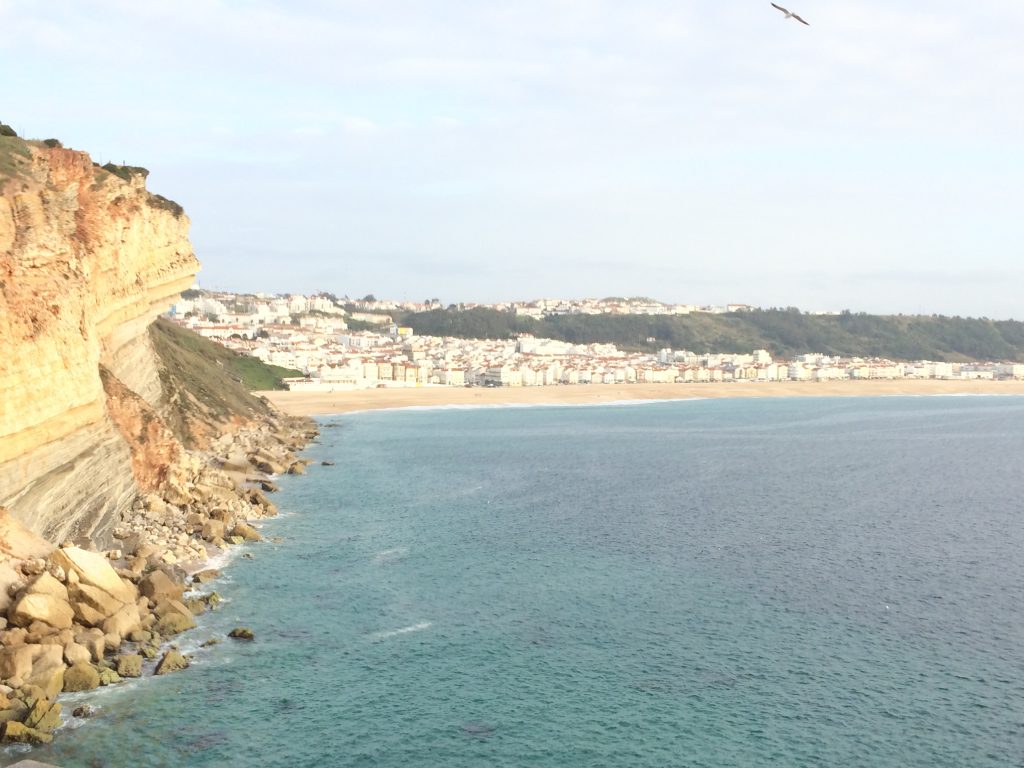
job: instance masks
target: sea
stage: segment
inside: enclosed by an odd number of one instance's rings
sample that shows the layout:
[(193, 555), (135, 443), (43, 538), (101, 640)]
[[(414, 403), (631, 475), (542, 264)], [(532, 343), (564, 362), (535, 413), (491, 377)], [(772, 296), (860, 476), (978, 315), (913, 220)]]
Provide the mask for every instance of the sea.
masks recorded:
[[(263, 525), (264, 542), (240, 548), (215, 587), (225, 602), (178, 642), (194, 659), (189, 670), (66, 698), (65, 708), (87, 701), (97, 709), (92, 719), (70, 718), (51, 747), (1, 753), (6, 764), (27, 757), (71, 768), (145, 766), (566, 767), (761, 766), (1024, 767), (1024, 397), (896, 397), (697, 400), (605, 406), (396, 410), (324, 418), (307, 476), (281, 478), (280, 516)], [(235, 625), (253, 628), (254, 642), (223, 639)]]

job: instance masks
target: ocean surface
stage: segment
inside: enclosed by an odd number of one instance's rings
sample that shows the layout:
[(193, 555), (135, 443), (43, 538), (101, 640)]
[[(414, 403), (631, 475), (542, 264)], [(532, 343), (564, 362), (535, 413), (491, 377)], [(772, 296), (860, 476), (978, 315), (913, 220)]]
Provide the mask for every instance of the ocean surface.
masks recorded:
[[(71, 722), (52, 745), (29, 756), (64, 766), (371, 766), (376, 767), (789, 766), (1024, 766), (1024, 398), (738, 399), (608, 406), (378, 412), (325, 419), (321, 442), (306, 453), (315, 461), (306, 477), (281, 479), (281, 517), (263, 526), (269, 542), (248, 547), (254, 559), (236, 558), (216, 587), (227, 602), (180, 642), (196, 654), (190, 670), (70, 698), (99, 706), (95, 719)], [(257, 640), (197, 649), (200, 643), (240, 625), (253, 627)], [(3, 763), (27, 756), (7, 751)]]

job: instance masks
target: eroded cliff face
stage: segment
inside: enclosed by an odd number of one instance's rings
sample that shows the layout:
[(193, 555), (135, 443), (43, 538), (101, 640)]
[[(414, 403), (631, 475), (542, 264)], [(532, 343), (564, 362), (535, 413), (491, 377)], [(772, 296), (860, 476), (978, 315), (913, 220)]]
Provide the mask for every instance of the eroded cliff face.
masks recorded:
[[(145, 172), (117, 169), (117, 174), (95, 167), (86, 153), (0, 136), (0, 505), (36, 532), (55, 542), (85, 534), (101, 540), (138, 493), (137, 478), (145, 486), (157, 481), (160, 468), (148, 465), (122, 433), (144, 435), (152, 452), (171, 454), (172, 448), (151, 442), (163, 433), (126, 391), (156, 407), (162, 395), (158, 366), (146, 328), (192, 283), (199, 266), (188, 239), (189, 221), (178, 206), (145, 190)], [(109, 372), (106, 390), (100, 371), (101, 364)]]

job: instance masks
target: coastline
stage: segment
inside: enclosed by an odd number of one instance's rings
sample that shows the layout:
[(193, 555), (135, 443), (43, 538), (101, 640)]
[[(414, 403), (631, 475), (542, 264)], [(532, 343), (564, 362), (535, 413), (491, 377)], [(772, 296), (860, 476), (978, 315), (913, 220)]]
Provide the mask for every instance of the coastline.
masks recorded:
[[(112, 534), (118, 548), (101, 550), (90, 539), (64, 543), (55, 548), (38, 539), (41, 550), (26, 558), (6, 558), (14, 582), (6, 586), (11, 601), (0, 626), (0, 765), (6, 757), (31, 753), (33, 747), (52, 743), (55, 733), (73, 719), (87, 719), (95, 714), (87, 693), (101, 688), (188, 668), (198, 617), (216, 608), (220, 600), (214, 584), (241, 552), (239, 545), (261, 541), (260, 523), (279, 514), (267, 495), (277, 491), (276, 476), (305, 474), (306, 460), (296, 455), (317, 438), (318, 430), (311, 420), (272, 413), (223, 434), (206, 449), (184, 450), (178, 473), (156, 492), (140, 493)], [(34, 539), (21, 525), (0, 513), (0, 529), (6, 540)], [(71, 693), (74, 709), (66, 704)]]
[(541, 405), (588, 405), (632, 402), (743, 397), (850, 397), (987, 395), (1024, 396), (1024, 381), (870, 380), (869, 381), (773, 382), (674, 384), (571, 385), (538, 387), (471, 388), (439, 386), (314, 392), (260, 391), (279, 410), (293, 416), (313, 417), (372, 410), (385, 410), (418, 407)]

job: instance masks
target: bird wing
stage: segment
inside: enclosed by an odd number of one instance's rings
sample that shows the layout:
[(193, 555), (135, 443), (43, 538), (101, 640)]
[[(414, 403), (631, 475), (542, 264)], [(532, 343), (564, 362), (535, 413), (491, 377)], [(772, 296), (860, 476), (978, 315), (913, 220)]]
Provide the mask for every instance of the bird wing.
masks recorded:
[(790, 12), (789, 11), (781, 6), (778, 5), (771, 1), (771, 5), (777, 9), (783, 12), (788, 14)]
[(809, 23), (802, 19), (799, 15), (793, 14), (793, 18), (804, 24), (809, 26)]

